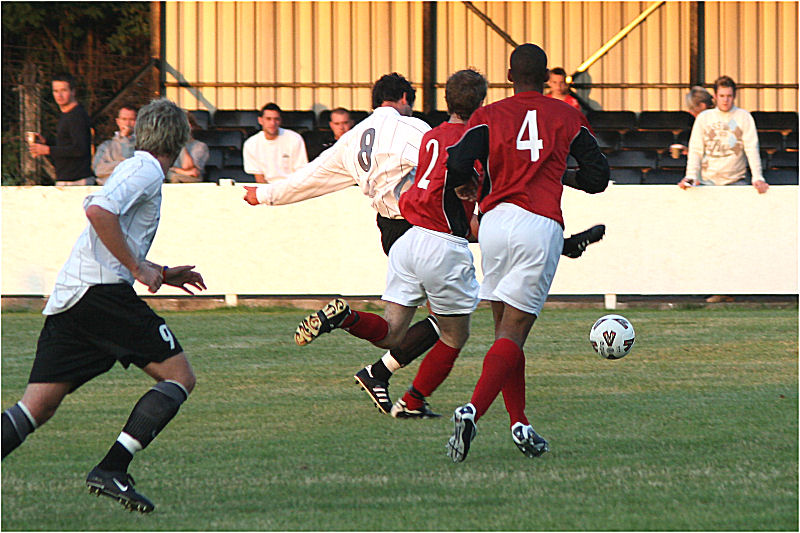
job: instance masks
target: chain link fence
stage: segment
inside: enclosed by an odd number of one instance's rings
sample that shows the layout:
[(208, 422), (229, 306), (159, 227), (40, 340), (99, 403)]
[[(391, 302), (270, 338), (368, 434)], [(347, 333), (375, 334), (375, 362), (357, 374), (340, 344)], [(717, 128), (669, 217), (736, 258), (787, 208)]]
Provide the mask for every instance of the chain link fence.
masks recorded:
[[(61, 71), (59, 61), (38, 59), (52, 55), (51, 51), (18, 46), (2, 45), (1, 109), (0, 114), (2, 126), (2, 185), (53, 184), (52, 165), (44, 158), (34, 159), (29, 155), (24, 137), (24, 131), (39, 131), (46, 137), (54, 136), (60, 112), (52, 97), (50, 82), (53, 76)], [(154, 97), (157, 84), (157, 72), (148, 56), (137, 57), (103, 54), (82, 54), (72, 53), (71, 64), (78, 65), (78, 71), (72, 73), (76, 80), (76, 97), (92, 119), (93, 149), (103, 141), (112, 137), (116, 129), (115, 117), (120, 105), (127, 104), (141, 107)]]

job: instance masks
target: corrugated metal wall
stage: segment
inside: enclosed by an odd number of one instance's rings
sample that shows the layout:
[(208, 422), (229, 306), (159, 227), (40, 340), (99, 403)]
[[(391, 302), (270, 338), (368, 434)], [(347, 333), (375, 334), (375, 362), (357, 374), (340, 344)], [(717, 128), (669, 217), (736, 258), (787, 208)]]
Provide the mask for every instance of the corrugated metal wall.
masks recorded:
[[(167, 2), (167, 62), (179, 77), (197, 87), (196, 91), (171, 86), (166, 94), (187, 108), (255, 109), (272, 100), (286, 109), (320, 109), (340, 106), (370, 110), (370, 84), (382, 74), (397, 70), (418, 85), (422, 82), (422, 2), (263, 2)], [(710, 82), (719, 75), (728, 74), (740, 83), (798, 84), (798, 2), (705, 2), (706, 26), (705, 78)], [(551, 66), (562, 66), (570, 73), (652, 3), (648, 2), (473, 2), (476, 6), (518, 43), (535, 42), (547, 50)], [(588, 69), (588, 78), (595, 83), (689, 83), (690, 3), (668, 1)], [(511, 46), (461, 2), (439, 2), (437, 9), (437, 83), (444, 83), (451, 72), (470, 66), (481, 70), (492, 83), (504, 83)], [(595, 88), (581, 94), (603, 109), (658, 110), (682, 109), (686, 88)], [(798, 110), (798, 89), (740, 89), (737, 104), (751, 110)], [(346, 88), (268, 87), (276, 83), (292, 84), (339, 83)], [(488, 102), (510, 95), (509, 88), (490, 88)], [(444, 109), (443, 89), (437, 89), (437, 108)], [(209, 87), (209, 83), (243, 84), (247, 87)], [(168, 82), (179, 81), (174, 75), (167, 75)]]

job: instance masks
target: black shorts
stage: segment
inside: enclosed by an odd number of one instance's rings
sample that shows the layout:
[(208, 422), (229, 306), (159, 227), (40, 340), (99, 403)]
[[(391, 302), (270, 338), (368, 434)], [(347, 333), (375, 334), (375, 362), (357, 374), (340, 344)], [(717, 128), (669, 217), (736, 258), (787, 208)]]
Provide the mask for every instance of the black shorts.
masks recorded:
[(168, 328), (164, 319), (160, 317), (138, 296), (129, 284), (104, 284), (92, 286), (74, 306), (64, 312), (47, 316), (38, 341), (36, 355), (28, 383), (72, 383), (70, 393), (89, 380), (109, 370), (117, 360), (126, 368), (132, 363), (141, 368), (152, 362), (161, 362), (183, 351), (177, 339)]
[(381, 241), (384, 252), (388, 256), (391, 247), (397, 239), (399, 239), (406, 231), (412, 227), (410, 223), (404, 219), (390, 219), (379, 214), (377, 216), (377, 225), (381, 233)]

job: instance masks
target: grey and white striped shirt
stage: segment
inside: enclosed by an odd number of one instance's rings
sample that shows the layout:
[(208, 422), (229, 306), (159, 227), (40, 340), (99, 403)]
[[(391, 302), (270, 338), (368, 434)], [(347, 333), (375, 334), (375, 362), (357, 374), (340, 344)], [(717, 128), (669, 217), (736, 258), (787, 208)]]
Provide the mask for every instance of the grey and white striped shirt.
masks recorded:
[[(152, 244), (160, 220), (161, 192), (164, 176), (160, 163), (148, 152), (136, 151), (132, 157), (121, 162), (115, 169), (102, 189), (87, 196), (83, 203), (84, 211), (90, 206), (96, 205), (118, 216), (121, 228), (129, 248), (139, 261), (144, 260)], [(134, 284), (133, 274), (117, 260), (102, 243), (92, 225), (88, 223), (75, 244), (69, 258), (59, 273), (52, 293), (43, 312), (46, 316), (59, 313), (75, 305), (91, 286), (100, 284), (123, 283)]]

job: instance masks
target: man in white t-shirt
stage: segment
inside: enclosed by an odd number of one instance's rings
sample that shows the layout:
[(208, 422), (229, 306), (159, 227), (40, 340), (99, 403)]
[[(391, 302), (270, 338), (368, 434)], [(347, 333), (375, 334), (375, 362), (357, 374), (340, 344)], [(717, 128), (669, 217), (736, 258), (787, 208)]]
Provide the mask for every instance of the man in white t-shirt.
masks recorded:
[(283, 178), (307, 164), (308, 160), (304, 141), (301, 135), (291, 130), (280, 128), (281, 120), (281, 110), (275, 103), (269, 103), (262, 107), (258, 121), (263, 130), (246, 140), (243, 147), (243, 159), (244, 171), (255, 176), (257, 183), (269, 183)]
[(696, 117), (689, 140), (689, 151), (685, 177), (677, 184), (683, 189), (696, 185), (725, 185), (745, 183), (747, 165), (751, 170), (751, 183), (760, 194), (766, 193), (769, 187), (762, 175), (760, 152), (757, 132), (753, 118), (749, 112), (735, 106), (736, 84), (729, 76), (722, 76), (715, 81), (714, 87), (716, 107), (702, 112)]

